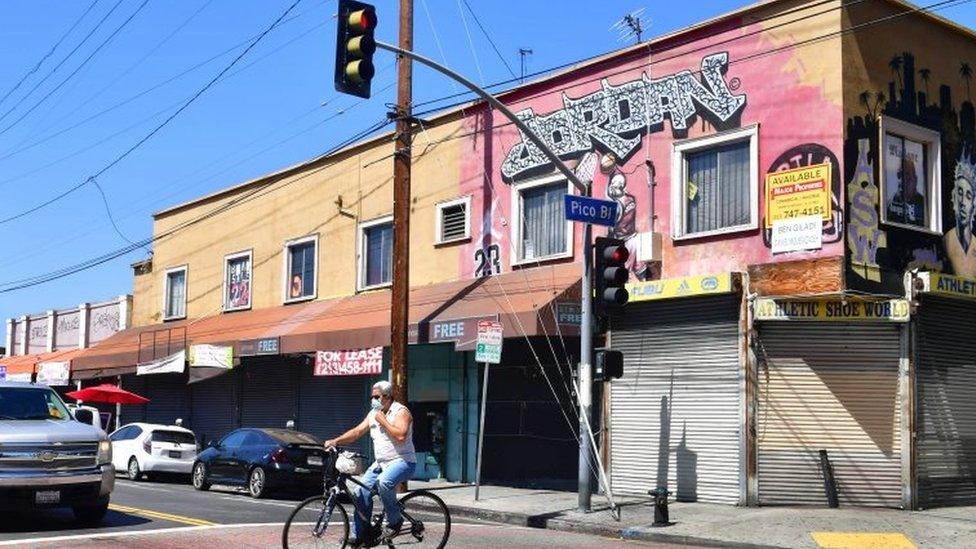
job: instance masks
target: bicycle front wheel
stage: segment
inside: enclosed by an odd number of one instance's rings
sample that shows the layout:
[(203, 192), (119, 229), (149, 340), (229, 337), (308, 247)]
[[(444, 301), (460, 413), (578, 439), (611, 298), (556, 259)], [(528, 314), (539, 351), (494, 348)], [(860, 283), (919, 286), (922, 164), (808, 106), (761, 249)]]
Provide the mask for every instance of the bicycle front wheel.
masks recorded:
[(399, 534), (391, 540), (393, 546), (400, 547), (434, 548), (441, 549), (445, 547), (449, 539), (451, 528), (451, 520), (449, 511), (445, 503), (437, 496), (430, 492), (419, 490), (408, 494), (400, 500), (404, 521)]
[(340, 548), (347, 546), (349, 534), (349, 521), (347, 512), (341, 504), (333, 498), (331, 504), (327, 496), (312, 496), (300, 503), (291, 514), (285, 524), (282, 536), (282, 544), (285, 549), (320, 549), (336, 547)]

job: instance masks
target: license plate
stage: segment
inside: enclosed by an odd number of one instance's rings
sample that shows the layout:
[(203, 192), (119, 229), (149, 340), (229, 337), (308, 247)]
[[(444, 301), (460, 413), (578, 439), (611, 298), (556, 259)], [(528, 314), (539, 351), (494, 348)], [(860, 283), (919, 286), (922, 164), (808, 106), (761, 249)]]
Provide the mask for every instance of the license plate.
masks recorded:
[(60, 491), (39, 491), (35, 493), (35, 502), (39, 504), (55, 504), (60, 502)]
[(181, 457), (181, 452), (177, 451), (169, 451), (168, 453), (170, 458), (180, 459)]
[(323, 465), (323, 461), (321, 456), (308, 456), (307, 461), (309, 465), (317, 466), (321, 466)]

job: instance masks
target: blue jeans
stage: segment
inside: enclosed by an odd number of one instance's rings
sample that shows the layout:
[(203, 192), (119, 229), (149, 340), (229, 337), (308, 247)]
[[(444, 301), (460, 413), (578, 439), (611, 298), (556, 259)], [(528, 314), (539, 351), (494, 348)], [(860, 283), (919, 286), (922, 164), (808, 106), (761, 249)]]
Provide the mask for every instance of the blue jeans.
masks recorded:
[[(371, 519), (373, 503), (371, 493), (372, 487), (377, 486), (379, 495), (382, 499), (388, 524), (397, 524), (402, 521), (401, 510), (396, 495), (396, 486), (400, 483), (405, 482), (411, 478), (417, 464), (399, 459), (381, 464), (373, 463), (362, 477), (361, 481), (368, 489), (359, 488), (356, 495), (357, 504), (364, 514), (367, 521)], [(353, 537), (360, 539), (362, 534), (367, 531), (367, 525), (357, 512), (354, 517), (352, 532)]]

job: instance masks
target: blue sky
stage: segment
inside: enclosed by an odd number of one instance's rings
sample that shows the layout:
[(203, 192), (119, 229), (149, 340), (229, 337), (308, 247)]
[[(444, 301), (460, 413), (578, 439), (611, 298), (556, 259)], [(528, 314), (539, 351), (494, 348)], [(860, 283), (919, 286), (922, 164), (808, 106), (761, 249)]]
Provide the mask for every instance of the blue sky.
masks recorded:
[[(267, 28), (294, 0), (98, 0), (78, 25), (24, 83), (0, 103), (0, 220), (36, 205), (87, 179), (150, 132), (240, 53), (248, 40)], [(98, 178), (122, 234), (134, 241), (150, 236), (152, 212), (314, 156), (379, 120), (394, 97), (392, 56), (381, 52), (376, 55), (377, 73), (370, 102), (336, 94), (332, 86), (336, 0), (302, 0), (284, 23), (254, 48), (220, 81), (144, 145)], [(415, 49), (485, 84), (508, 79), (519, 72), (518, 48), (532, 48), (526, 70), (530, 73), (615, 49), (633, 42), (620, 40), (610, 26), (628, 12), (645, 6), (646, 37), (669, 32), (750, 3), (742, 0), (714, 0), (690, 2), (561, 0), (557, 11), (551, 1), (415, 0)], [(97, 189), (89, 184), (50, 206), (15, 221), (0, 224), (0, 285), (62, 268), (126, 245), (112, 227)], [(3, 3), (0, 38), (0, 98), (7, 94), (92, 4), (92, 0), (9, 0)], [(0, 318), (69, 307), (131, 292), (131, 262), (144, 258), (147, 252), (140, 250), (92, 269), (51, 283), (0, 294)], [(452, 94), (458, 89), (439, 75), (417, 66), (413, 90), (416, 102)], [(396, 42), (397, 1), (378, 0), (379, 39)], [(976, 24), (976, 5), (966, 4), (940, 13), (969, 26)], [(104, 22), (82, 46), (28, 96), (29, 92), (104, 18)], [(469, 3), (509, 67), (499, 58), (465, 5)], [(131, 21), (100, 49), (94, 51), (131, 15)]]

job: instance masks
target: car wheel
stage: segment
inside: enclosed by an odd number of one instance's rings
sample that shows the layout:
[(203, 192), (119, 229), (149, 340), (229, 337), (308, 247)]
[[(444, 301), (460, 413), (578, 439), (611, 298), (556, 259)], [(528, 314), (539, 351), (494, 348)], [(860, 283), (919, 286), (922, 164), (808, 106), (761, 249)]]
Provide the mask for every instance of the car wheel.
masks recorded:
[(72, 510), (77, 521), (87, 524), (95, 524), (100, 523), (106, 514), (109, 506), (109, 498), (105, 497), (90, 505), (82, 505), (73, 507)]
[(134, 481), (138, 481), (142, 475), (137, 459), (133, 456), (129, 460), (127, 468), (127, 479)]
[(248, 491), (253, 498), (260, 498), (267, 494), (267, 477), (264, 469), (259, 466), (255, 466), (252, 470), (249, 476), (248, 487)]
[(204, 491), (209, 489), (211, 485), (208, 481), (206, 468), (205, 464), (201, 462), (197, 462), (193, 467), (191, 476), (191, 480), (194, 488), (197, 490)]

